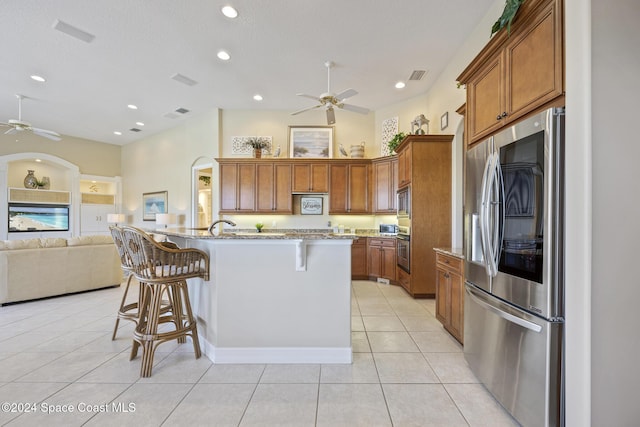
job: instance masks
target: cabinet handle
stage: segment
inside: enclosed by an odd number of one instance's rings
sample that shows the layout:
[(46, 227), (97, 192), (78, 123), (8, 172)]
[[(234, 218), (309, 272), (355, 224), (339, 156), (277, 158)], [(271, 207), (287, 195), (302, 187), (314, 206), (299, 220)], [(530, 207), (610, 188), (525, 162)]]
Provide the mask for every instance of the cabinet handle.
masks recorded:
[(507, 112), (503, 112), (501, 116), (503, 118), (507, 117)]
[(496, 118), (496, 120), (501, 120), (502, 117), (499, 113)]

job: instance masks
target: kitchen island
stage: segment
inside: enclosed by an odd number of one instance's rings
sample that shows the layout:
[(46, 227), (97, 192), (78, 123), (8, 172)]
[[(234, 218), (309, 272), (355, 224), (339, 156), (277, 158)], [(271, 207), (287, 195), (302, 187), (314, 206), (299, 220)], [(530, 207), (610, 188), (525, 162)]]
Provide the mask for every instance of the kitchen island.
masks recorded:
[(210, 255), (210, 281), (199, 279), (189, 282), (189, 292), (204, 353), (215, 363), (351, 363), (351, 244), (356, 235), (342, 234), (289, 232), (285, 233), (227, 232), (214, 236), (203, 230), (173, 229), (153, 231), (166, 235), (181, 247), (202, 249)]

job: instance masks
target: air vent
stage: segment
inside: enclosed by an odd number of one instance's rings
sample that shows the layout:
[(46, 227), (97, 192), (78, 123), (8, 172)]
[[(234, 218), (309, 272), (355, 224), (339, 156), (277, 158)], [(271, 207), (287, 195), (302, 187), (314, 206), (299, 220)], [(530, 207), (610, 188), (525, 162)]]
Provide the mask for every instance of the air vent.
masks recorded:
[(91, 34), (69, 24), (59, 20), (56, 20), (53, 26), (54, 29), (64, 33), (79, 40), (83, 41), (87, 43), (91, 43), (95, 39), (95, 35)]
[(183, 108), (179, 108), (174, 111), (181, 114), (185, 114), (189, 112), (190, 110)]
[(190, 78), (179, 73), (177, 73), (172, 76), (171, 75), (171, 79), (189, 86), (193, 86), (197, 84), (198, 82)]
[(423, 78), (427, 71), (425, 70), (414, 70), (411, 74), (409, 78), (410, 81), (420, 80)]
[(131, 130), (129, 131), (135, 132), (139, 132), (142, 130), (138, 128), (132, 128), (128, 130)]
[(173, 112), (171, 112), (164, 114), (163, 117), (170, 119), (175, 119), (179, 118), (179, 115)]

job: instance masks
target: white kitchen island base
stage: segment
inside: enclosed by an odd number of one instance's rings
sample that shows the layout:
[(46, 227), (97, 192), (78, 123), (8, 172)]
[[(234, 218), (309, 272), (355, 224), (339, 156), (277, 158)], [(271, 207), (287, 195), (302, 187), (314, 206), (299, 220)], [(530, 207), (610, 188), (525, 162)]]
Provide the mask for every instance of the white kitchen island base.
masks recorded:
[(215, 363), (352, 363), (351, 334), (351, 239), (245, 239), (230, 239), (182, 238), (171, 236), (181, 247), (195, 247), (210, 254), (211, 281), (193, 281), (188, 285), (204, 353)]

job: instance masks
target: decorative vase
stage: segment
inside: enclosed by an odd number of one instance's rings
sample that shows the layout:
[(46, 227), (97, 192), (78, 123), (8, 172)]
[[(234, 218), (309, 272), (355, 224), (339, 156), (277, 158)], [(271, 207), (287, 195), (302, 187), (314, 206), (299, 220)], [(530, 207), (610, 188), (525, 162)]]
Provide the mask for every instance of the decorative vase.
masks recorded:
[(28, 170), (28, 173), (24, 179), (23, 184), (24, 182), (24, 187), (27, 188), (33, 189), (38, 188), (38, 183), (37, 179), (34, 174), (34, 170)]
[(351, 158), (364, 158), (364, 145), (351, 145), (350, 150), (350, 154)]
[(46, 176), (43, 176), (42, 179), (40, 188), (42, 189), (49, 190), (50, 188), (50, 178)]
[(254, 158), (261, 158), (262, 156), (262, 149), (260, 148), (255, 148), (254, 151)]

